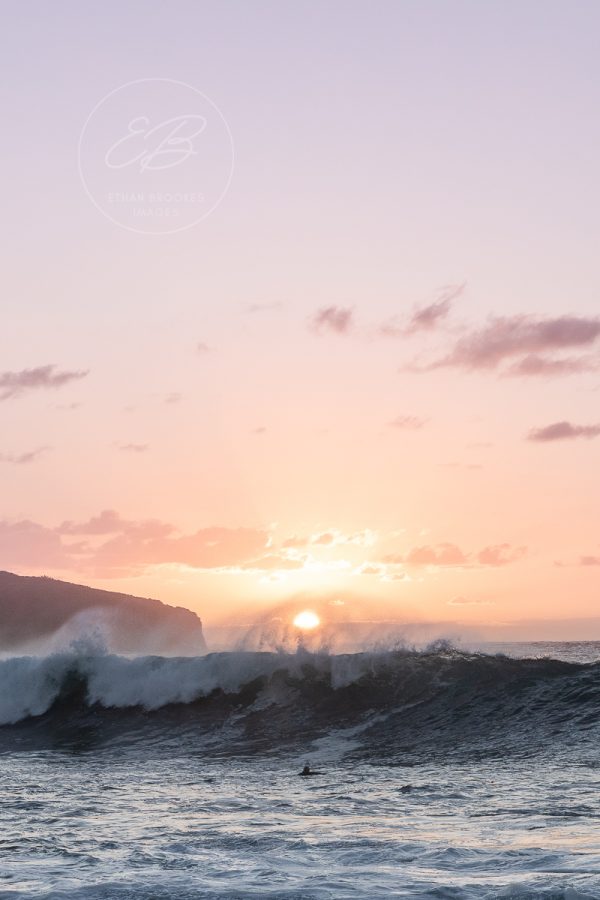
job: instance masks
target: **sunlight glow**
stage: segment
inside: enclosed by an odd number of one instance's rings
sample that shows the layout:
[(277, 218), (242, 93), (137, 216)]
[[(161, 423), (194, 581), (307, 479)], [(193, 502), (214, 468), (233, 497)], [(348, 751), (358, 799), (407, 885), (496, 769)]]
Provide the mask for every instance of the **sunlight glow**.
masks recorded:
[(294, 626), (303, 630), (310, 630), (320, 626), (320, 619), (318, 615), (312, 611), (308, 610), (304, 610), (296, 615), (293, 621)]

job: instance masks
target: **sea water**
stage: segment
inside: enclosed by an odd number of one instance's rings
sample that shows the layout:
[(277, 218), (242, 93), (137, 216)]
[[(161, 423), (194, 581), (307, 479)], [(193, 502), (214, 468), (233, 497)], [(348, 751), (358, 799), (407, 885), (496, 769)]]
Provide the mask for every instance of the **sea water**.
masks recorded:
[[(0, 666), (0, 897), (154, 900), (181, 898), (457, 898), (600, 898), (600, 685), (599, 644), (503, 646), (504, 655), (458, 652), (449, 648), (357, 654), (215, 654), (196, 659), (126, 658), (76, 653), (35, 660), (4, 659)], [(306, 779), (297, 775), (306, 761), (321, 774)]]

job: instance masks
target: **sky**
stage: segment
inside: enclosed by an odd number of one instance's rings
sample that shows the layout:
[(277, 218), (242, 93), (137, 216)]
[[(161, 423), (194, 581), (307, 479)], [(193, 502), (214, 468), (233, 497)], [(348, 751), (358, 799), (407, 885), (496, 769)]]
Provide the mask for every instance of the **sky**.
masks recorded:
[(597, 616), (599, 611), (600, 283), (599, 267), (600, 7), (593, 2), (297, 2), (54, 2), (3, 3), (1, 104), (4, 136), (2, 327), (0, 331), (0, 567), (22, 574), (46, 575), (189, 606), (208, 623), (248, 622), (298, 603), (318, 608), (324, 619), (504, 623)]

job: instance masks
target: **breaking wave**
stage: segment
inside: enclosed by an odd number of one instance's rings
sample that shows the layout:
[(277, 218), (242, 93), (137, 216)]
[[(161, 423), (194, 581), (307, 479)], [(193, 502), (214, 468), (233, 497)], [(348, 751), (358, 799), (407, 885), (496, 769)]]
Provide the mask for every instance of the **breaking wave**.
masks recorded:
[(172, 737), (175, 732), (191, 734), (196, 741), (210, 737), (214, 745), (230, 752), (275, 751), (349, 729), (361, 734), (357, 751), (387, 757), (465, 753), (490, 756), (511, 752), (530, 752), (554, 745), (564, 739), (582, 742), (597, 740), (600, 715), (600, 664), (578, 664), (549, 659), (514, 659), (503, 656), (464, 653), (442, 644), (423, 651), (402, 650), (334, 655), (326, 653), (223, 652), (197, 657), (120, 657), (84, 647), (46, 657), (14, 657), (0, 662), (0, 742), (10, 740), (16, 728), (42, 739), (44, 735), (71, 734), (93, 726), (97, 743), (111, 743), (122, 733), (143, 735), (146, 729)]

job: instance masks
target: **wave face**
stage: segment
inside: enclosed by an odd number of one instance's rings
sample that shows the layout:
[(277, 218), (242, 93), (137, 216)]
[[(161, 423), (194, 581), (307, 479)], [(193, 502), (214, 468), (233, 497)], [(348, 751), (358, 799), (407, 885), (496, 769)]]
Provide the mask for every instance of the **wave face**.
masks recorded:
[(515, 753), (527, 754), (563, 745), (586, 747), (598, 741), (600, 728), (600, 664), (576, 664), (550, 659), (523, 659), (463, 653), (443, 646), (424, 651), (404, 650), (336, 655), (300, 651), (293, 654), (250, 652), (215, 653), (193, 658), (145, 657), (129, 658), (98, 653), (72, 652), (41, 658), (23, 657), (0, 661), (0, 747), (14, 747), (15, 738), (41, 746), (78, 742), (84, 737), (91, 747), (140, 740), (166, 746), (175, 741), (185, 747), (185, 739), (219, 753), (275, 753), (279, 750), (304, 747), (311, 741), (339, 736), (354, 754), (406, 761), (452, 755), (480, 758)]

